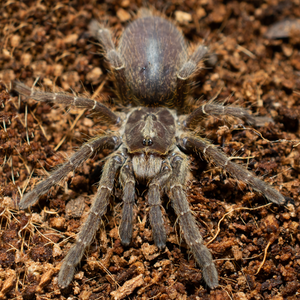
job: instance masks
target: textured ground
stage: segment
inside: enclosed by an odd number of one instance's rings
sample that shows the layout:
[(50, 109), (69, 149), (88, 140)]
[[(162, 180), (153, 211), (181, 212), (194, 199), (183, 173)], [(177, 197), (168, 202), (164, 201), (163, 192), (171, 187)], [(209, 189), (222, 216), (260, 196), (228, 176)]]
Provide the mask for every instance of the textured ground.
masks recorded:
[(118, 236), (121, 191), (116, 187), (114, 202), (101, 229), (78, 269), (72, 284), (66, 290), (60, 290), (57, 284), (57, 275), (62, 260), (73, 243), (74, 238), (86, 216), (100, 177), (104, 153), (99, 153), (41, 199), (31, 212), (18, 211), (17, 205), (23, 193), (29, 190), (56, 166), (62, 163), (88, 138), (108, 129), (86, 112), (43, 104), (27, 98), (20, 102), (14, 93), (8, 94), (11, 80), (17, 79), (31, 86), (38, 77), (38, 86), (46, 90), (65, 91), (92, 95), (105, 104), (113, 106), (115, 101), (105, 63), (96, 42), (89, 36), (87, 27), (91, 19), (95, 18), (106, 21), (118, 36), (144, 1), (106, 1), (102, 5), (92, 1), (8, 1), (0, 2), (0, 81), (0, 198), (0, 299), (105, 299), (199, 299), (300, 299), (300, 231), (299, 227), (300, 211), (300, 133), (299, 129), (300, 97), (300, 44), (299, 31), (300, 1), (218, 1), (214, 0), (156, 1), (155, 8), (174, 20), (184, 33), (190, 43), (206, 42), (214, 55), (210, 65), (196, 77), (197, 84), (192, 94), (195, 99), (200, 99), (194, 106), (217, 95), (219, 100), (249, 108), (253, 115), (272, 117), (274, 121), (254, 129), (240, 121), (216, 119), (210, 118), (203, 122), (207, 129), (201, 133), (218, 145), (229, 155), (241, 158), (234, 161), (243, 164), (295, 202), (281, 208), (267, 203), (266, 199), (210, 163), (191, 158), (191, 178), (186, 189), (201, 233), (213, 254), (220, 278), (220, 287), (212, 291), (205, 286), (202, 276), (184, 242), (180, 242), (180, 230), (176, 225), (176, 216), (165, 198), (165, 214), (168, 237), (167, 249), (160, 253), (153, 243), (142, 189), (138, 195), (133, 241), (130, 247), (123, 247)]

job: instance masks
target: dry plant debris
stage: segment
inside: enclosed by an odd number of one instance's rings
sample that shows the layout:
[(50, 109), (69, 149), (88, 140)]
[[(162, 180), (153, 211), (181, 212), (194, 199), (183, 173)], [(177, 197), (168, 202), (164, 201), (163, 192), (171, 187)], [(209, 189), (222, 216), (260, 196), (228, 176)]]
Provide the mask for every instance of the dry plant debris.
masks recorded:
[[(192, 176), (187, 192), (200, 230), (214, 257), (220, 277), (220, 288), (210, 291), (203, 283), (201, 273), (190, 256), (177, 228), (175, 215), (168, 206), (166, 216), (168, 235), (167, 249), (161, 253), (153, 245), (151, 230), (147, 221), (147, 211), (143, 193), (137, 200), (136, 213), (138, 221), (134, 228), (134, 237), (131, 246), (125, 249), (120, 242), (117, 229), (120, 218), (120, 199), (116, 198), (106, 221), (79, 267), (72, 284), (67, 290), (60, 290), (57, 284), (57, 274), (62, 260), (74, 241), (74, 237), (85, 218), (101, 172), (103, 153), (91, 158), (76, 172), (40, 200), (39, 206), (34, 207), (30, 213), (19, 211), (17, 205), (23, 193), (42, 179), (56, 166), (64, 162), (81, 143), (96, 132), (106, 131), (106, 126), (97, 125), (88, 113), (73, 109), (65, 112), (63, 107), (54, 107), (28, 99), (20, 102), (16, 96), (8, 93), (11, 80), (18, 79), (31, 87), (38, 77), (38, 83), (43, 89), (93, 95), (108, 105), (114, 101), (105, 62), (99, 52), (99, 47), (88, 34), (87, 26), (93, 17), (110, 25), (118, 36), (143, 1), (62, 1), (55, 3), (51, 1), (9, 1), (0, 2), (1, 49), (0, 54), (0, 123), (0, 299), (109, 299), (115, 297), (133, 299), (300, 299), (300, 293), (300, 205), (300, 143), (299, 119), (300, 107), (300, 41), (297, 32), (300, 9), (299, 1), (219, 1), (215, 0), (161, 1), (149, 2), (175, 20), (191, 43), (206, 41), (214, 55), (208, 63), (209, 67), (198, 76), (198, 83), (193, 92), (196, 108), (202, 99), (211, 99), (218, 93), (218, 99), (250, 108), (253, 114), (263, 116), (262, 126), (254, 130), (231, 120), (209, 119), (206, 125), (208, 138), (222, 147), (227, 154), (235, 157), (295, 202), (284, 207), (266, 204), (266, 200), (250, 190), (246, 185), (227, 176), (219, 169), (200, 160), (194, 160), (191, 165)], [(279, 23), (291, 27), (277, 34), (272, 33)]]

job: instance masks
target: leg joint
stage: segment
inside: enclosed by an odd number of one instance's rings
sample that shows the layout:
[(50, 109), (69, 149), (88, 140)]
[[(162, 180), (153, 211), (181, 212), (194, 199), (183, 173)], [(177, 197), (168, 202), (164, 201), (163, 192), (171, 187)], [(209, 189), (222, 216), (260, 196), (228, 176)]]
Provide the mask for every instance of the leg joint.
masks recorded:
[(223, 167), (226, 168), (224, 167), (228, 167), (227, 166), (230, 161), (229, 157), (225, 162)]
[(174, 183), (174, 184), (170, 186), (170, 190), (171, 190), (177, 187), (178, 188), (182, 189), (183, 185), (182, 187), (182, 184), (178, 183)]
[(85, 145), (88, 146), (90, 149), (92, 154), (94, 151), (94, 150), (92, 146), (88, 144)]
[(94, 107), (93, 105), (92, 110), (94, 110), (95, 109), (97, 105), (97, 101), (95, 99), (94, 102)]
[(112, 159), (113, 161), (117, 163), (122, 165), (123, 164), (125, 159), (124, 158), (121, 154), (117, 154), (113, 156)]
[(208, 145), (204, 148), (203, 152), (204, 156), (208, 148), (212, 147), (212, 145)]

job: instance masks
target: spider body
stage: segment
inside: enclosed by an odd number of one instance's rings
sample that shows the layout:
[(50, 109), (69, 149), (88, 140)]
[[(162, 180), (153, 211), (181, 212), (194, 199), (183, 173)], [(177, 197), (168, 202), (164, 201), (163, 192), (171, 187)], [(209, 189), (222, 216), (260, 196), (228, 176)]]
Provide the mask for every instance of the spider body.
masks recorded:
[(207, 53), (207, 47), (199, 45), (189, 57), (181, 32), (172, 23), (162, 17), (152, 16), (148, 14), (134, 21), (124, 32), (118, 50), (114, 44), (109, 30), (100, 26), (97, 22), (93, 21), (89, 29), (102, 45), (114, 78), (117, 96), (122, 103), (131, 105), (126, 112), (115, 113), (102, 104), (94, 100), (65, 94), (41, 92), (28, 87), (21, 83), (14, 81), (14, 89), (20, 94), (41, 101), (46, 101), (89, 109), (107, 122), (119, 126), (119, 131), (109, 132), (105, 135), (97, 136), (85, 144), (63, 165), (23, 197), (19, 204), (20, 208), (24, 209), (36, 203), (41, 195), (47, 192), (54, 185), (64, 178), (98, 150), (108, 148), (114, 150), (106, 159), (97, 193), (86, 221), (78, 235), (76, 242), (65, 258), (59, 273), (58, 282), (61, 287), (67, 287), (73, 278), (76, 265), (80, 262), (85, 250), (91, 243), (109, 203), (116, 179), (120, 182), (123, 190), (123, 208), (119, 232), (122, 243), (127, 246), (131, 241), (133, 228), (133, 208), (135, 200), (135, 187), (138, 182), (146, 184), (148, 188), (146, 197), (149, 207), (149, 219), (152, 228), (154, 243), (160, 250), (166, 246), (166, 235), (161, 207), (161, 197), (163, 193), (167, 194), (177, 215), (184, 239), (194, 255), (195, 259), (202, 269), (205, 282), (211, 288), (218, 287), (218, 275), (210, 252), (204, 244), (189, 206), (185, 191), (189, 165), (188, 156), (183, 152), (201, 153), (203, 157), (214, 162), (233, 176), (244, 181), (271, 201), (281, 205), (286, 201), (279, 192), (239, 165), (233, 162), (220, 150), (193, 132), (193, 129), (205, 115), (229, 115), (243, 119), (249, 122), (255, 122), (254, 118), (244, 109), (236, 107), (227, 107), (211, 102), (202, 105), (187, 116), (180, 113), (188, 91), (189, 81)]

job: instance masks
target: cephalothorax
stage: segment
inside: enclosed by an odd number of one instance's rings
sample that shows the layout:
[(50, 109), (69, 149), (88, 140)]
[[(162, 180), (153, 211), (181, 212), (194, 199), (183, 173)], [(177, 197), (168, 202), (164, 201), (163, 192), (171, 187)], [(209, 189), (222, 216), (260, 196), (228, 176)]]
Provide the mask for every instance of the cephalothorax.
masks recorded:
[(249, 184), (252, 188), (261, 193), (270, 201), (281, 205), (286, 201), (280, 193), (245, 169), (232, 161), (221, 151), (207, 141), (194, 133), (193, 129), (205, 115), (229, 115), (240, 118), (251, 123), (255, 120), (246, 110), (236, 107), (225, 107), (213, 102), (205, 103), (187, 116), (182, 113), (188, 91), (190, 80), (207, 54), (207, 47), (199, 45), (189, 57), (187, 47), (181, 32), (171, 22), (161, 17), (152, 15), (149, 11), (143, 11), (142, 15), (129, 25), (124, 32), (117, 49), (112, 41), (110, 31), (93, 20), (89, 29), (102, 45), (114, 77), (117, 96), (122, 103), (130, 105), (125, 112), (115, 113), (99, 102), (90, 99), (57, 93), (46, 93), (32, 89), (18, 82), (14, 82), (14, 89), (21, 94), (40, 101), (47, 101), (89, 109), (111, 124), (119, 126), (119, 131), (109, 132), (105, 135), (97, 136), (83, 145), (68, 161), (23, 197), (19, 205), (24, 209), (36, 203), (41, 195), (45, 193), (98, 150), (108, 148), (113, 150), (105, 162), (98, 190), (88, 217), (79, 234), (76, 242), (67, 255), (59, 272), (58, 282), (61, 287), (67, 287), (73, 278), (76, 265), (80, 262), (85, 250), (90, 244), (107, 209), (117, 174), (123, 190), (123, 209), (119, 232), (122, 243), (127, 246), (131, 241), (133, 228), (133, 208), (135, 197), (135, 186), (137, 182), (148, 185), (147, 197), (149, 208), (149, 217), (155, 244), (160, 250), (166, 246), (166, 235), (161, 207), (162, 192), (167, 194), (177, 215), (183, 235), (203, 273), (204, 280), (210, 288), (218, 287), (218, 275), (210, 252), (204, 244), (189, 207), (185, 191), (187, 176), (189, 165), (187, 156), (184, 152), (200, 153), (235, 177)]

